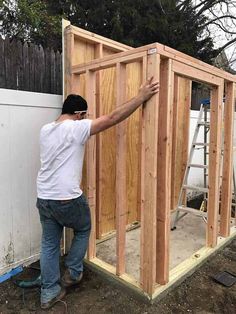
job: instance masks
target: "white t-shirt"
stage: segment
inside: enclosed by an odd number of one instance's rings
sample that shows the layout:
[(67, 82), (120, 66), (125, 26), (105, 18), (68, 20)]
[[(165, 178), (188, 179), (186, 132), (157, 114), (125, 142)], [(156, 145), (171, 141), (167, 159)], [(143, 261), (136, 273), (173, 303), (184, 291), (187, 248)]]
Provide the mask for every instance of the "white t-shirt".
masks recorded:
[(82, 171), (84, 155), (85, 143), (90, 135), (91, 124), (92, 120), (86, 119), (73, 121), (68, 119), (58, 123), (54, 122), (44, 125), (40, 132), (40, 153), (41, 167), (38, 173), (37, 182), (37, 190), (38, 198), (44, 199), (59, 200), (73, 199), (79, 197), (82, 193), (80, 186), (82, 175)]

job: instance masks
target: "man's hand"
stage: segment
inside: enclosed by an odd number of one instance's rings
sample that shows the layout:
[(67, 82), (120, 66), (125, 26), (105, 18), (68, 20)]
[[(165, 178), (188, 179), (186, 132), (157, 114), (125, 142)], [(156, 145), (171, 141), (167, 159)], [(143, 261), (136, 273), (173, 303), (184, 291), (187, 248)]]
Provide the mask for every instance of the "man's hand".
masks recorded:
[(149, 79), (140, 87), (138, 97), (140, 97), (143, 101), (144, 102), (148, 100), (155, 94), (158, 92), (159, 92), (159, 82), (155, 81), (154, 83), (153, 81), (153, 77), (152, 77)]
[(122, 104), (109, 114), (100, 117), (92, 121), (90, 135), (93, 135), (98, 133), (109, 128), (114, 125), (122, 121), (132, 114), (137, 108), (149, 99), (155, 94), (159, 91), (159, 84), (157, 81), (153, 82), (153, 77), (151, 77), (151, 78), (147, 80), (145, 84), (144, 85), (140, 87), (138, 95), (135, 97), (126, 102), (127, 103)]

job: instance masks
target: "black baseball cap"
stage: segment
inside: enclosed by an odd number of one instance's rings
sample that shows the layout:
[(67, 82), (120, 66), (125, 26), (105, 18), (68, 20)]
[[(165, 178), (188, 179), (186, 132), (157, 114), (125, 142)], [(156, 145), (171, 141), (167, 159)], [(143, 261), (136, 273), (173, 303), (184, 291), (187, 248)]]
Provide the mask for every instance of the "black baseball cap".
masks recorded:
[(63, 104), (62, 110), (62, 114), (74, 114), (79, 111), (87, 111), (88, 105), (87, 107), (87, 102), (84, 98), (79, 95), (73, 94), (69, 94), (71, 95), (68, 95)]

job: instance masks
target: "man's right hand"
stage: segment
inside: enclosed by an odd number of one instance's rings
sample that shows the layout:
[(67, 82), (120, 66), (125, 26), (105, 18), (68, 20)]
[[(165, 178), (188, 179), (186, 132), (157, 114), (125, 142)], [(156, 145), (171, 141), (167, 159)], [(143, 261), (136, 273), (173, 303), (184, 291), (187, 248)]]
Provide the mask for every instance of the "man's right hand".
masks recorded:
[(122, 121), (132, 114), (141, 104), (145, 102), (149, 99), (155, 94), (159, 91), (159, 82), (155, 81), (154, 83), (153, 81), (153, 77), (149, 79), (140, 87), (138, 95), (135, 97), (126, 102), (127, 103), (122, 104), (109, 114), (100, 117), (92, 121), (90, 135), (93, 135), (105, 130)]
[(141, 101), (144, 102), (148, 100), (155, 94), (159, 91), (159, 83), (158, 81), (154, 81), (153, 83), (153, 77), (152, 77), (149, 79), (140, 87), (138, 97), (139, 97), (143, 100)]

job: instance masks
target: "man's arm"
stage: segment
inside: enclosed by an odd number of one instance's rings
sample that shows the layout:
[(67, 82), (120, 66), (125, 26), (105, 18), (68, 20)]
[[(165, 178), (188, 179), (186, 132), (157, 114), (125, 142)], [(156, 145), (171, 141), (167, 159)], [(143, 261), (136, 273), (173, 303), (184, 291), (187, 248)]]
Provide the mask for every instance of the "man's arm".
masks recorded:
[(128, 117), (143, 103), (149, 99), (155, 94), (159, 91), (159, 83), (157, 82), (153, 82), (153, 78), (152, 76), (140, 89), (138, 95), (127, 102), (123, 104), (110, 113), (110, 114), (102, 116), (92, 121), (90, 135), (93, 135), (105, 130), (122, 121)]

